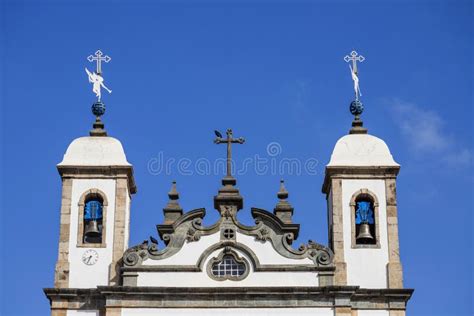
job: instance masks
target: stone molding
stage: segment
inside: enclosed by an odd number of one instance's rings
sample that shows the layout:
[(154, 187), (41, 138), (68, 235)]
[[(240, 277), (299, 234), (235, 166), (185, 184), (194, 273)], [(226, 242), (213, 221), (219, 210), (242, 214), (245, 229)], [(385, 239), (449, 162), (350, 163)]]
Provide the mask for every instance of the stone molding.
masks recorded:
[[(106, 194), (102, 191), (96, 188), (92, 188), (83, 193), (80, 198), (78, 204), (78, 220), (77, 243), (77, 247), (94, 248), (106, 248), (106, 242), (107, 220), (107, 212), (108, 202)], [(102, 209), (103, 216), (102, 223), (103, 223), (102, 236), (102, 243), (84, 243), (83, 239), (84, 223), (84, 211), (85, 203), (86, 199), (91, 196), (99, 196), (102, 200), (103, 211)]]
[[(364, 248), (374, 248), (381, 249), (379, 228), (380, 224), (379, 213), (379, 202), (376, 195), (371, 191), (365, 188), (362, 188), (354, 193), (351, 198), (350, 202), (351, 230), (351, 249)], [(356, 244), (356, 225), (355, 221), (356, 205), (356, 199), (362, 196), (368, 196), (372, 200), (374, 208), (375, 233), (376, 243), (374, 244)]]
[(327, 166), (325, 172), (325, 176), (324, 181), (322, 187), (322, 192), (326, 194), (330, 193), (331, 187), (331, 179), (383, 179), (396, 178), (399, 172), (400, 168), (399, 166)]
[(133, 166), (57, 166), (58, 171), (62, 178), (71, 178), (94, 179), (118, 179), (123, 177), (127, 179), (128, 183), (129, 194), (134, 194), (137, 192), (137, 188), (135, 182), (133, 170)]
[(311, 307), (315, 308), (320, 307), (354, 310), (361, 309), (367, 309), (397, 311), (405, 311), (407, 303), (413, 293), (413, 289), (362, 289), (357, 286), (290, 287), (175, 287), (140, 287), (118, 286), (100, 286), (94, 289), (70, 289), (48, 288), (43, 290), (50, 301), (52, 309), (91, 309), (106, 310), (116, 308), (266, 308), (284, 307), (289, 308)]

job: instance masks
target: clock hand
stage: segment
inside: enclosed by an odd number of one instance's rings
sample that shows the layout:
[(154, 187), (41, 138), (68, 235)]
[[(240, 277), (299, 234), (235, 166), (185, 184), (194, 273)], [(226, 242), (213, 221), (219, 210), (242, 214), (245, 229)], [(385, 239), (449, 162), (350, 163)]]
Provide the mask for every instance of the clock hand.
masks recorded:
[(89, 263), (92, 257), (92, 255), (88, 257), (87, 262), (88, 263)]

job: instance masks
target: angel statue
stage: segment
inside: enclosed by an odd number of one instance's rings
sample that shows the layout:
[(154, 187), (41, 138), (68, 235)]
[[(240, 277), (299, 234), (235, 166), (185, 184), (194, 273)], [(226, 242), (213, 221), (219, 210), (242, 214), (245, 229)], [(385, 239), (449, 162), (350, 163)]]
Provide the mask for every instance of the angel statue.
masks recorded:
[(103, 83), (104, 79), (101, 75), (94, 72), (92, 74), (86, 67), (85, 70), (88, 75), (89, 81), (89, 82), (94, 84), (93, 85), (93, 91), (96, 95), (98, 99), (99, 102), (101, 98), (101, 87), (105, 89), (107, 92), (112, 93), (112, 90), (108, 89)]
[(354, 89), (356, 97), (356, 100), (360, 99), (359, 98), (359, 96), (363, 96), (362, 95), (360, 91), (359, 82), (359, 77), (358, 79), (357, 74), (351, 66), (350, 64), (349, 67), (351, 71), (352, 78), (354, 82)]

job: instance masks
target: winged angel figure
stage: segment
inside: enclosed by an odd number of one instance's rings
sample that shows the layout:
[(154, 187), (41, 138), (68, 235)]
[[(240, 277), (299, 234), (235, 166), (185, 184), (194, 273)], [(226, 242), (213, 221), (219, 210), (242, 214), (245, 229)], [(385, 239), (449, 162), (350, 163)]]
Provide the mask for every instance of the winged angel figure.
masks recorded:
[(93, 85), (93, 91), (96, 95), (98, 99), (99, 102), (101, 98), (101, 87), (105, 89), (107, 92), (112, 93), (112, 90), (108, 89), (103, 83), (104, 79), (103, 78), (100, 74), (97, 74), (94, 72), (91, 73), (86, 67), (85, 70), (88, 75), (89, 81), (89, 82), (94, 84)]

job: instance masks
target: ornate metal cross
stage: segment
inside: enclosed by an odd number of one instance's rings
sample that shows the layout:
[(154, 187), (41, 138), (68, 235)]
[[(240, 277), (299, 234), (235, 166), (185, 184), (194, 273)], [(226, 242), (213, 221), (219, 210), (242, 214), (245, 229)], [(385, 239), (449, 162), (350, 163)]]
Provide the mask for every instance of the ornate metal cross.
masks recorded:
[(94, 55), (89, 55), (87, 58), (89, 62), (93, 62), (96, 61), (96, 73), (100, 75), (102, 73), (101, 70), (101, 63), (103, 62), (107, 63), (111, 61), (111, 57), (110, 57), (107, 55), (103, 56), (103, 52), (102, 54), (101, 50), (97, 50)]
[(227, 139), (223, 139), (221, 133), (217, 131), (215, 131), (216, 136), (217, 136), (215, 140), (214, 139), (214, 143), (218, 144), (227, 143), (227, 177), (232, 177), (231, 170), (232, 153), (231, 149), (231, 144), (234, 143), (243, 144), (245, 141), (245, 139), (241, 137), (237, 138), (233, 138), (233, 134), (232, 129), (227, 129), (226, 133), (227, 135)]
[(350, 56), (348, 55), (345, 56), (344, 59), (347, 63), (348, 62), (352, 61), (353, 69), (354, 72), (357, 76), (357, 61), (359, 62), (363, 62), (365, 59), (365, 57), (361, 55), (357, 55), (359, 54), (355, 51), (350, 52)]

